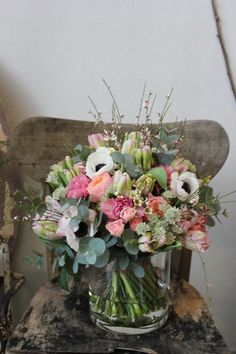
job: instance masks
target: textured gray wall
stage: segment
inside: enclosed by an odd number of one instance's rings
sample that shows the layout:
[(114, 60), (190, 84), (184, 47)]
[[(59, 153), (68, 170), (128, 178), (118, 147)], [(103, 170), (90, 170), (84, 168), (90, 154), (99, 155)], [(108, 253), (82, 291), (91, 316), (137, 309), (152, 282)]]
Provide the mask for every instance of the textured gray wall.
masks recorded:
[[(88, 112), (89, 104), (85, 94), (90, 93), (104, 113), (104, 119), (110, 121), (110, 99), (101, 81), (103, 77), (111, 84), (120, 106), (121, 112), (126, 114), (127, 122), (134, 122), (144, 81), (158, 94), (157, 110), (159, 110), (167, 93), (174, 87), (173, 106), (169, 115), (169, 121), (176, 117), (192, 119), (212, 119), (221, 123), (228, 132), (231, 142), (231, 151), (227, 162), (222, 170), (212, 183), (218, 192), (227, 192), (235, 189), (236, 173), (235, 135), (236, 131), (236, 106), (227, 77), (222, 54), (216, 35), (216, 29), (210, 0), (142, 0), (46, 0), (34, 1), (30, 0), (12, 1), (0, 0), (0, 93), (13, 124), (31, 116), (42, 115), (85, 119), (89, 119)], [(230, 218), (211, 232), (212, 243), (211, 248), (205, 257), (207, 265), (208, 281), (213, 285), (210, 290), (213, 298), (213, 312), (219, 327), (231, 348), (236, 348), (235, 328), (236, 324), (236, 310), (235, 295), (236, 291), (235, 222), (236, 205), (229, 204)], [(19, 239), (18, 253), (15, 257), (15, 264), (28, 274), (28, 281), (18, 298), (17, 306), (21, 311), (46, 274), (28, 269), (21, 261), (22, 254), (29, 254), (32, 247), (32, 235), (25, 235), (24, 239)], [(236, 0), (219, 0), (218, 4), (228, 52), (236, 74), (236, 32), (235, 28)], [(204, 278), (198, 255), (194, 255), (191, 282), (205, 295)]]

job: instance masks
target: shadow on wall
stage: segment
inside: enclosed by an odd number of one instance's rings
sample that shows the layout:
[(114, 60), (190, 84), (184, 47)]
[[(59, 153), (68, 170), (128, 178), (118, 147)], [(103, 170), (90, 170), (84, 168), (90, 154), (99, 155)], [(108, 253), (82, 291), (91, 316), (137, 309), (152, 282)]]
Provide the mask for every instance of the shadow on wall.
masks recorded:
[[(17, 236), (14, 245), (13, 253), (11, 255), (11, 271), (22, 274), (25, 276), (26, 281), (24, 285), (15, 296), (13, 300), (13, 317), (14, 323), (17, 323), (24, 311), (27, 307), (32, 297), (39, 287), (43, 283), (47, 280), (46, 264), (44, 263), (42, 269), (33, 268), (24, 262), (23, 257), (32, 256), (34, 250), (43, 253), (45, 252), (45, 247), (42, 247), (37, 238), (33, 233), (29, 224), (25, 223), (19, 223), (17, 230)], [(30, 109), (35, 112), (35, 106), (31, 97), (20, 84), (17, 79), (13, 78), (10, 72), (0, 67), (0, 123), (6, 136), (6, 139), (10, 139), (11, 133), (16, 125), (26, 117), (26, 112)]]
[(3, 67), (0, 62), (0, 96), (7, 113), (9, 117), (9, 121), (10, 129), (14, 127), (21, 121), (27, 118), (29, 112), (36, 112), (36, 106), (29, 90), (26, 86), (23, 87), (17, 77), (12, 75), (9, 69)]

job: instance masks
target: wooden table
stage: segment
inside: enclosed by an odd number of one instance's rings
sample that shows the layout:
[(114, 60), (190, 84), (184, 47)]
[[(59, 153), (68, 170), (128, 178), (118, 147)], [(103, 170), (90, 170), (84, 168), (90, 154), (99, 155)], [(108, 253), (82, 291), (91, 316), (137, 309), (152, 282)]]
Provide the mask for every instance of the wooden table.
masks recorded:
[(39, 290), (31, 302), (29, 307), (8, 343), (7, 354), (44, 354), (48, 353), (52, 354), (93, 353), (134, 353), (167, 354), (211, 354), (230, 354), (221, 335), (217, 329), (204, 301), (196, 290), (187, 282), (175, 278), (172, 282), (172, 291), (173, 305), (168, 322), (164, 327), (151, 333), (139, 336), (130, 336), (118, 335), (106, 332), (92, 325), (89, 318), (88, 299), (85, 291), (86, 285), (82, 282), (79, 288), (75, 286), (70, 294), (60, 288), (56, 280), (49, 282)]

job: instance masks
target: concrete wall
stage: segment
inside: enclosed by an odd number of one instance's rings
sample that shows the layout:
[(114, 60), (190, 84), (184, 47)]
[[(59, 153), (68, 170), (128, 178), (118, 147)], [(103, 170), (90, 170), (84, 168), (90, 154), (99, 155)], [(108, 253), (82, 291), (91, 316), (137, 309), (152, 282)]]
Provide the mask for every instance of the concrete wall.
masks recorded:
[[(40, 0), (36, 1), (28, 0), (14, 1), (0, 0), (0, 93), (13, 125), (31, 116), (41, 115), (89, 120), (89, 104), (86, 94), (90, 94), (104, 113), (104, 119), (110, 121), (110, 98), (101, 81), (103, 77), (110, 83), (119, 103), (121, 112), (125, 114), (127, 121), (134, 122), (144, 81), (158, 94), (157, 111), (159, 110), (167, 93), (174, 87), (173, 105), (168, 118), (207, 119), (216, 120), (224, 126), (230, 136), (231, 150), (227, 163), (212, 183), (216, 190), (223, 193), (235, 189), (236, 165), (236, 107), (227, 76), (221, 49), (216, 34), (216, 28), (210, 0), (125, 0)], [(211, 248), (205, 256), (207, 267), (208, 281), (213, 285), (210, 290), (213, 300), (213, 311), (217, 324), (231, 348), (236, 348), (235, 328), (236, 324), (236, 277), (235, 273), (236, 261), (235, 220), (236, 204), (227, 204), (231, 217), (211, 232), (212, 243)], [(217, 0), (227, 47), (235, 76), (236, 72), (235, 18), (236, 8), (236, 0)], [(39, 273), (35, 275), (21, 263), (22, 253), (30, 254), (32, 235), (21, 240), (15, 260), (17, 267), (23, 267), (28, 276), (28, 281), (17, 301), (20, 312), (46, 274)], [(193, 260), (191, 282), (205, 295), (203, 272), (197, 254)]]

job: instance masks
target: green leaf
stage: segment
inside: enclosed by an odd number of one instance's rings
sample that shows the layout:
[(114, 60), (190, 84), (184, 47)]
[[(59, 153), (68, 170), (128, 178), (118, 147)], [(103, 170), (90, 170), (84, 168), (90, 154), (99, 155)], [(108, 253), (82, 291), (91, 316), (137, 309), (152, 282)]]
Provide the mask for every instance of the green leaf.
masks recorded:
[(132, 255), (135, 255), (139, 253), (139, 248), (137, 239), (131, 239), (133, 240), (126, 241), (124, 244), (124, 246), (127, 252)]
[(88, 157), (91, 153), (92, 152), (90, 148), (86, 146), (85, 147), (84, 146), (80, 155), (81, 160), (86, 161)]
[(69, 246), (65, 246), (65, 249), (67, 254), (70, 258), (74, 258), (74, 256), (73, 252)]
[(58, 177), (63, 186), (66, 187), (68, 185), (68, 181), (64, 173), (60, 171), (58, 171)]
[(66, 268), (67, 267), (64, 267), (60, 269), (60, 284), (61, 288), (65, 290), (69, 290), (68, 287), (68, 272)]
[(162, 167), (158, 167), (151, 169), (149, 173), (154, 177), (162, 188), (166, 190), (167, 188), (167, 175), (165, 169)]
[(159, 248), (158, 247), (158, 252), (164, 252), (174, 249), (180, 249), (182, 248), (182, 244), (181, 241), (176, 241), (172, 244), (167, 246), (163, 246)]
[(145, 276), (145, 272), (143, 267), (139, 265), (134, 263), (133, 265), (132, 263), (132, 266), (135, 276), (139, 278), (143, 278)]
[(127, 268), (129, 264), (129, 258), (127, 254), (123, 254), (117, 257), (119, 258), (117, 259), (118, 263), (120, 269), (123, 270), (127, 269)]
[(87, 221), (89, 214), (89, 208), (85, 205), (79, 205), (78, 208), (78, 214), (81, 218), (82, 220)]
[(74, 263), (76, 263), (76, 262), (80, 264), (87, 265), (88, 263), (86, 259), (85, 255), (84, 255), (79, 252), (78, 252), (75, 258)]
[(124, 163), (124, 159), (123, 155), (119, 152), (115, 151), (116, 152), (112, 152), (111, 155), (112, 158), (114, 162), (120, 164), (120, 165)]
[(206, 218), (206, 224), (210, 227), (216, 226), (215, 225), (215, 220), (213, 219), (214, 218), (209, 215), (207, 215)]
[(130, 229), (125, 229), (122, 235), (122, 238), (124, 242), (135, 239), (137, 239), (137, 237), (135, 233)]
[(79, 252), (84, 255), (88, 252), (90, 251), (90, 247), (89, 242), (90, 244), (91, 238), (89, 237), (84, 237), (80, 239), (79, 246)]
[(127, 172), (131, 177), (136, 179), (143, 174), (143, 172), (142, 168), (130, 162), (129, 162), (125, 164), (125, 168)]
[(90, 250), (85, 256), (86, 261), (87, 259), (88, 264), (93, 265), (96, 263), (97, 257), (96, 253), (92, 250)]
[(90, 248), (94, 251), (97, 256), (100, 256), (105, 252), (106, 246), (105, 242), (101, 238), (95, 237), (91, 238), (90, 237), (90, 241), (89, 244)]
[(97, 257), (97, 259), (95, 265), (97, 268), (101, 268), (105, 266), (105, 264), (106, 266), (109, 260), (110, 254), (110, 253), (108, 249), (106, 249), (104, 253), (101, 256)]
[(118, 241), (116, 237), (112, 236), (108, 242), (106, 243), (106, 247), (109, 248), (115, 245)]
[(75, 216), (73, 217), (72, 217), (70, 221), (70, 225), (73, 227), (78, 227), (81, 221), (81, 218), (79, 216)]
[(60, 267), (64, 267), (65, 263), (65, 255), (63, 254), (60, 258), (58, 263)]
[(81, 144), (77, 144), (74, 149), (75, 150), (81, 152), (83, 150), (83, 146)]

